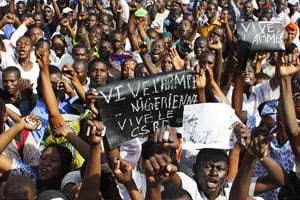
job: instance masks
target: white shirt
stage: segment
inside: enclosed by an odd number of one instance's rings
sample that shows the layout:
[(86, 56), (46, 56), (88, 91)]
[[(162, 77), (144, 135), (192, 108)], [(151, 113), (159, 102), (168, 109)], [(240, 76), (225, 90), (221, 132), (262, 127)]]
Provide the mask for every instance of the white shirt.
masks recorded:
[[(1, 62), (0, 66), (4, 67), (2, 68), (4, 69), (10, 66), (12, 66), (16, 67), (20, 70), (21, 74), (21, 78), (30, 80), (33, 85), (33, 92), (36, 93), (37, 83), (37, 82), (39, 75), (40, 69), (38, 64), (30, 59), (32, 63), (32, 67), (30, 70), (26, 70), (26, 72), (21, 65), (20, 65), (16, 56), (13, 50), (5, 52), (0, 52), (1, 54)], [(31, 55), (31, 59), (33, 57), (32, 53)]]
[[(191, 196), (193, 200), (208, 200), (208, 199), (203, 192), (199, 192), (197, 184), (195, 180), (185, 174), (181, 172), (177, 172), (177, 173), (181, 179), (182, 188), (188, 192)], [(215, 200), (228, 200), (232, 184), (233, 183), (227, 183), (223, 188), (223, 190)], [(257, 178), (252, 178), (251, 181), (249, 188), (249, 195), (253, 197), (255, 185), (257, 180)], [(253, 198), (257, 199), (259, 198), (255, 197)]]
[(289, 24), (291, 20), (289, 16), (283, 11), (282, 12), (278, 14), (275, 12), (273, 14), (273, 18), (272, 16), (271, 21), (282, 22), (284, 23), (284, 27), (285, 26)]
[[(266, 101), (271, 100), (278, 99), (280, 95), (280, 90), (278, 86), (274, 91), (270, 86), (270, 82), (269, 80), (261, 84), (253, 86), (252, 91), (249, 97), (249, 99), (245, 93), (243, 96), (243, 111), (247, 111), (247, 116), (250, 116), (255, 117), (256, 121), (255, 122), (256, 126), (258, 126), (260, 122), (261, 118), (257, 109), (260, 104)], [(227, 98), (231, 101), (233, 89), (234, 87), (232, 86), (227, 94)]]
[(290, 17), (292, 23), (293, 22), (297, 22), (297, 21), (300, 17), (300, 12), (297, 11)]
[(74, 62), (74, 60), (72, 56), (68, 53), (67, 48), (65, 52), (61, 57), (62, 58), (57, 57), (55, 53), (51, 50), (51, 54), (50, 54), (51, 56), (50, 61), (51, 59), (51, 64), (55, 65), (56, 66), (60, 69), (62, 69), (64, 65), (69, 64), (73, 64)]
[(154, 20), (151, 25), (152, 28), (158, 27), (158, 32), (161, 33), (163, 32), (164, 22), (164, 20), (168, 17), (169, 13), (169, 10), (166, 9), (163, 13), (157, 13)]

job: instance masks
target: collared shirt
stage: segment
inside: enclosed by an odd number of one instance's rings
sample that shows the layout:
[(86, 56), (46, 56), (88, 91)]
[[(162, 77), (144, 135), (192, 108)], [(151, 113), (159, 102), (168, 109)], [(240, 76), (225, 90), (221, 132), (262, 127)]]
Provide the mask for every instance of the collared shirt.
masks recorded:
[[(278, 86), (274, 91), (270, 86), (270, 83), (271, 82), (267, 81), (260, 84), (253, 86), (252, 91), (248, 98), (246, 94), (243, 95), (243, 111), (246, 111), (247, 115), (247, 126), (252, 129), (258, 126), (260, 122), (261, 118), (257, 109), (260, 104), (266, 101), (271, 100), (278, 99), (280, 95), (280, 91)], [(231, 100), (233, 90), (232, 86), (227, 94), (227, 99)]]
[(198, 29), (198, 33), (202, 36), (207, 38), (208, 37), (210, 32), (212, 31), (215, 26), (221, 26), (221, 22), (217, 19), (215, 19), (211, 24), (208, 22), (206, 22), (206, 23), (203, 27)]

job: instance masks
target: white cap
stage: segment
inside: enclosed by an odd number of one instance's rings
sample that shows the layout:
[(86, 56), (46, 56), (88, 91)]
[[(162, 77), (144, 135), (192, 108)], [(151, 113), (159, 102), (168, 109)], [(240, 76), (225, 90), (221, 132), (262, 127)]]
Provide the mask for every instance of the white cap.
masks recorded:
[(66, 14), (70, 12), (74, 12), (72, 11), (74, 10), (69, 7), (67, 7), (62, 10), (62, 14)]
[(190, 0), (180, 0), (180, 3), (183, 4), (188, 5), (190, 2)]
[(288, 0), (288, 4), (295, 5), (299, 3), (299, 0)]

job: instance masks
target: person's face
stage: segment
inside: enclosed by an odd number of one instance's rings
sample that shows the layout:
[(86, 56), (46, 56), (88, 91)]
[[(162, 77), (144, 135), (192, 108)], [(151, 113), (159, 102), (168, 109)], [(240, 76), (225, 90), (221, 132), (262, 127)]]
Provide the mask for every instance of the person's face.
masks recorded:
[(126, 79), (130, 79), (135, 78), (134, 70), (135, 70), (136, 63), (134, 61), (130, 60), (128, 62), (127, 60), (124, 64), (123, 69), (122, 67), (123, 78)]
[(101, 24), (110, 25), (111, 23), (110, 19), (107, 15), (103, 15), (102, 17), (101, 15), (100, 22)]
[(290, 14), (292, 14), (296, 12), (298, 7), (298, 4), (292, 5), (293, 4), (288, 4), (288, 7), (290, 11)]
[(229, 15), (228, 10), (224, 9), (226, 10), (223, 9), (220, 14), (219, 18), (222, 20), (222, 19), (226, 19), (227, 18), (228, 20), (228, 13)]
[(108, 25), (102, 25), (103, 34), (104, 34), (107, 39), (110, 34), (111, 32), (111, 27)]
[(171, 56), (166, 56), (162, 61), (161, 65), (162, 71), (171, 71), (173, 70), (173, 66), (172, 61), (170, 57)]
[(295, 39), (297, 32), (296, 30), (291, 30), (287, 31), (287, 41), (290, 42), (291, 42)]
[(49, 147), (45, 149), (42, 154), (39, 161), (38, 172), (38, 176), (39, 180), (43, 182), (47, 181), (48, 182), (57, 180), (61, 175), (62, 166), (61, 165), (61, 160), (60, 156), (58, 152), (55, 148), (51, 147)]
[(174, 1), (171, 1), (170, 9), (170, 13), (174, 15), (175, 16), (177, 16), (181, 14), (181, 9), (178, 3)]
[(271, 130), (276, 123), (276, 121), (270, 116), (263, 116), (261, 119), (261, 120), (260, 124), (264, 124), (266, 126), (267, 130)]
[(46, 7), (45, 7), (43, 11), (43, 13), (45, 20), (50, 21), (53, 19), (54, 12), (53, 14), (53, 12), (50, 8)]
[(85, 83), (86, 82), (87, 74), (87, 70), (85, 66), (81, 65), (76, 65), (75, 64), (74, 69), (77, 74), (77, 76), (79, 80), (81, 83)]
[(52, 87), (54, 91), (55, 92), (56, 92), (59, 84), (60, 82), (61, 84), (62, 78), (61, 74), (57, 73), (53, 73), (55, 74), (50, 74), (50, 78)]
[(286, 3), (286, 1), (284, 0), (277, 0), (275, 1), (276, 7), (276, 12), (279, 13), (283, 11), (285, 7)]
[(92, 28), (90, 32), (90, 41), (92, 45), (96, 45), (98, 41), (102, 40), (101, 39), (101, 36), (102, 32), (100, 27), (96, 26), (92, 27)]
[(218, 27), (214, 27), (212, 31), (210, 32), (209, 37), (209, 41), (215, 42), (220, 41), (222, 41), (223, 35), (223, 29)]
[(30, 30), (30, 34), (29, 36), (33, 43), (34, 44), (36, 44), (38, 40), (42, 38), (43, 37), (43, 33), (41, 29), (39, 28), (34, 28)]
[(97, 24), (97, 17), (93, 15), (90, 15), (88, 18), (88, 27), (91, 28), (95, 25)]
[(24, 37), (20, 38), (17, 42), (16, 47), (16, 53), (18, 57), (19, 58), (23, 60), (26, 59), (30, 57), (30, 55), (32, 48), (32, 43), (30, 38), (26, 37)]
[(209, 19), (211, 19), (215, 17), (217, 12), (216, 13), (216, 8), (214, 4), (208, 4), (206, 10), (206, 14)]
[(164, 42), (161, 40), (159, 40), (152, 43), (152, 50), (151, 55), (152, 59), (154, 62), (159, 60), (161, 57), (163, 53), (164, 49)]
[(248, 65), (246, 68), (246, 70), (244, 74), (244, 82), (248, 85), (253, 85), (255, 81), (255, 77), (253, 68)]
[(24, 3), (17, 3), (16, 7), (16, 11), (18, 15), (20, 15), (24, 14), (26, 8)]
[(54, 38), (52, 46), (52, 48), (57, 56), (60, 57), (64, 54), (65, 50), (65, 48), (66, 48), (64, 43), (61, 39), (57, 38)]
[(244, 4), (243, 9), (245, 15), (248, 16), (252, 16), (253, 12), (253, 8), (252, 3), (251, 3), (248, 2)]
[(164, 0), (157, 0), (156, 4), (158, 11), (162, 11), (165, 7), (165, 3)]
[(191, 30), (191, 23), (187, 20), (182, 20), (179, 25), (179, 32), (182, 37), (186, 37), (190, 34)]
[(42, 15), (35, 15), (34, 17), (35, 25), (39, 27), (42, 27)]
[(19, 80), (20, 78), (15, 74), (17, 73), (9, 72), (7, 73), (3, 73), (2, 79), (3, 83), (3, 87), (6, 92), (11, 96), (17, 94), (19, 91)]
[(166, 49), (170, 49), (172, 46), (172, 38), (170, 37), (163, 37), (162, 39), (164, 42)]
[(263, 6), (265, 2), (265, 0), (257, 0), (257, 4), (259, 9), (261, 9)]
[(214, 196), (218, 194), (224, 185), (227, 173), (227, 160), (224, 158), (220, 156), (216, 155), (210, 155), (202, 159), (194, 166), (195, 178), (198, 184), (207, 197)]
[(145, 77), (149, 75), (149, 74), (145, 66), (140, 66), (142, 67), (138, 67), (135, 69), (135, 73), (136, 77)]
[(206, 11), (207, 6), (207, 2), (206, 1), (202, 1), (200, 4), (199, 8), (201, 12), (201, 13), (205, 13)]
[(214, 67), (215, 61), (215, 57), (213, 55), (209, 54), (206, 56), (201, 56), (201, 58), (199, 60), (199, 64), (200, 68), (204, 68), (204, 69), (208, 68), (208, 67), (213, 69)]
[(196, 56), (197, 59), (199, 59), (201, 55), (201, 53), (207, 49), (207, 42), (203, 40), (199, 40), (201, 41), (196, 41), (194, 45), (194, 52)]
[(113, 38), (112, 43), (114, 51), (121, 49), (123, 49), (123, 42), (121, 34), (117, 33), (113, 35)]
[(91, 67), (89, 75), (91, 80), (91, 83), (96, 87), (100, 87), (105, 85), (107, 81), (108, 77), (108, 73), (107, 68), (105, 64), (101, 62), (97, 62)]
[(218, 0), (218, 4), (223, 8), (228, 6), (228, 1), (226, 0)]
[(106, 41), (107, 42), (102, 42), (99, 47), (99, 52), (101, 57), (105, 59), (109, 57), (109, 56), (112, 52), (112, 44), (111, 46), (110, 42)]
[(75, 61), (82, 60), (86, 60), (87, 58), (87, 52), (85, 48), (75, 48), (73, 54), (74, 59)]

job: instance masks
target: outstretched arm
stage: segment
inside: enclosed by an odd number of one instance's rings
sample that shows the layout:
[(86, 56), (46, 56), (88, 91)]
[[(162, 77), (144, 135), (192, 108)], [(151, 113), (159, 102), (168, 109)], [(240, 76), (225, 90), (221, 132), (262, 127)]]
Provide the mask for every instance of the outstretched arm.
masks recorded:
[(90, 155), (87, 164), (85, 172), (81, 189), (79, 193), (78, 199), (80, 200), (91, 199), (97, 199), (100, 197), (99, 196), (98, 192), (100, 187), (101, 165), (101, 148), (102, 136), (103, 126), (101, 122), (95, 121), (89, 121), (90, 135)]
[(294, 104), (292, 91), (291, 80), (292, 75), (299, 71), (300, 66), (299, 65), (299, 60), (297, 59), (292, 63), (288, 61), (288, 56), (284, 56), (286, 57), (282, 58), (282, 62), (279, 67), (280, 77), (280, 91), (281, 95), (280, 97), (282, 112), (282, 118), (286, 128), (287, 134), (289, 138), (293, 151), (297, 159), (300, 159), (300, 141), (299, 128), (297, 122), (296, 114)]

